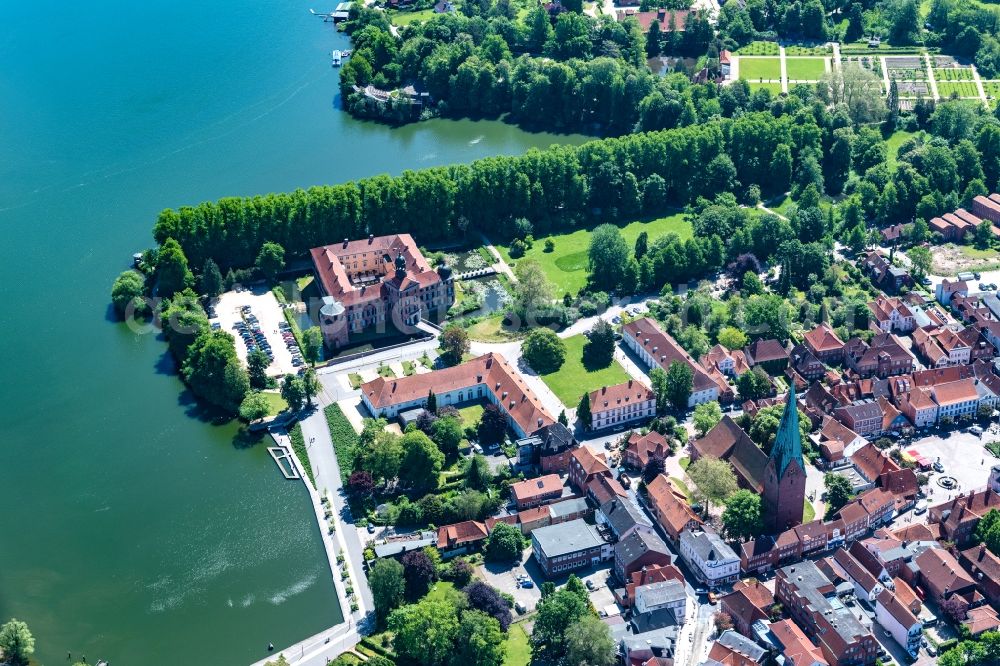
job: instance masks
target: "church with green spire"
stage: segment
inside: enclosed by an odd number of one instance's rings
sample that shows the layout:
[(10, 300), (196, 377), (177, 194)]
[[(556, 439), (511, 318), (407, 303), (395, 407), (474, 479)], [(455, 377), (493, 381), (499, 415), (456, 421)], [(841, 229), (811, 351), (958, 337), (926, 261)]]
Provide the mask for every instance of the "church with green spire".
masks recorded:
[(762, 512), (765, 532), (769, 534), (777, 534), (802, 523), (805, 498), (806, 476), (799, 425), (799, 419), (794, 384), (791, 384), (784, 411), (764, 473), (764, 480)]

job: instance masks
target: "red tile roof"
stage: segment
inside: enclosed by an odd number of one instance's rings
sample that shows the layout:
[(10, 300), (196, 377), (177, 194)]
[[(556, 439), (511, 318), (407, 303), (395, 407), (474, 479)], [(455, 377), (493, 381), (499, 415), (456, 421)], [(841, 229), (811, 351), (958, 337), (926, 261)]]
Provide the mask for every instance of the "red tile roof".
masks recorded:
[(431, 390), (440, 393), (482, 385), (495, 397), (497, 403), (519, 426), (525, 433), (532, 433), (544, 426), (551, 425), (556, 422), (517, 371), (498, 353), (489, 353), (456, 366), (427, 373), (398, 378), (379, 377), (362, 385), (361, 390), (376, 410), (425, 398)]
[(627, 382), (611, 386), (606, 386), (590, 393), (589, 395), (591, 414), (619, 407), (651, 400), (655, 400), (655, 395), (652, 390), (637, 380), (629, 379)]

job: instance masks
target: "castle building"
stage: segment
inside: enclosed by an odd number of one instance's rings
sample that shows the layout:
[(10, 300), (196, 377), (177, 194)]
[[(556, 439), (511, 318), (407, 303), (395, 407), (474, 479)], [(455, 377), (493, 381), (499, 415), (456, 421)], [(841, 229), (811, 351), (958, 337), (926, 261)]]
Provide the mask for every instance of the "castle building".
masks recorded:
[(806, 474), (802, 451), (798, 412), (794, 386), (790, 387), (784, 411), (769, 458), (764, 471), (763, 514), (765, 534), (778, 534), (802, 523), (805, 496)]
[(366, 331), (384, 332), (416, 325), (422, 318), (445, 313), (455, 300), (454, 286), (450, 267), (441, 266), (436, 270), (432, 269), (408, 233), (350, 241), (345, 238), (342, 243), (314, 248), (310, 251), (317, 284), (321, 290), (323, 304), (319, 312), (320, 325), (326, 344), (335, 350)]

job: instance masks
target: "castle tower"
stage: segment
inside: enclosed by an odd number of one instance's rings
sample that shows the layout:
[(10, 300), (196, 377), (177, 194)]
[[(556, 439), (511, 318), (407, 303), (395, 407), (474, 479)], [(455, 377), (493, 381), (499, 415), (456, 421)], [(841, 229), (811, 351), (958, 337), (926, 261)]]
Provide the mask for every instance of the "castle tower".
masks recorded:
[(777, 534), (802, 523), (805, 496), (806, 476), (802, 451), (798, 412), (794, 384), (792, 383), (788, 394), (784, 412), (764, 474), (764, 486), (762, 510), (765, 534)]

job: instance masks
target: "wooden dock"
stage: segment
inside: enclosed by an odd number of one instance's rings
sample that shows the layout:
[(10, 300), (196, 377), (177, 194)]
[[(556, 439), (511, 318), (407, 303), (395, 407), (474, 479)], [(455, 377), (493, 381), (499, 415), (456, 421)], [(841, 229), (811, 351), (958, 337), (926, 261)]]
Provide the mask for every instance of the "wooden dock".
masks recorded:
[(272, 446), (267, 449), (269, 453), (287, 480), (299, 480), (301, 477), (293, 461), (290, 453), (283, 446)]

